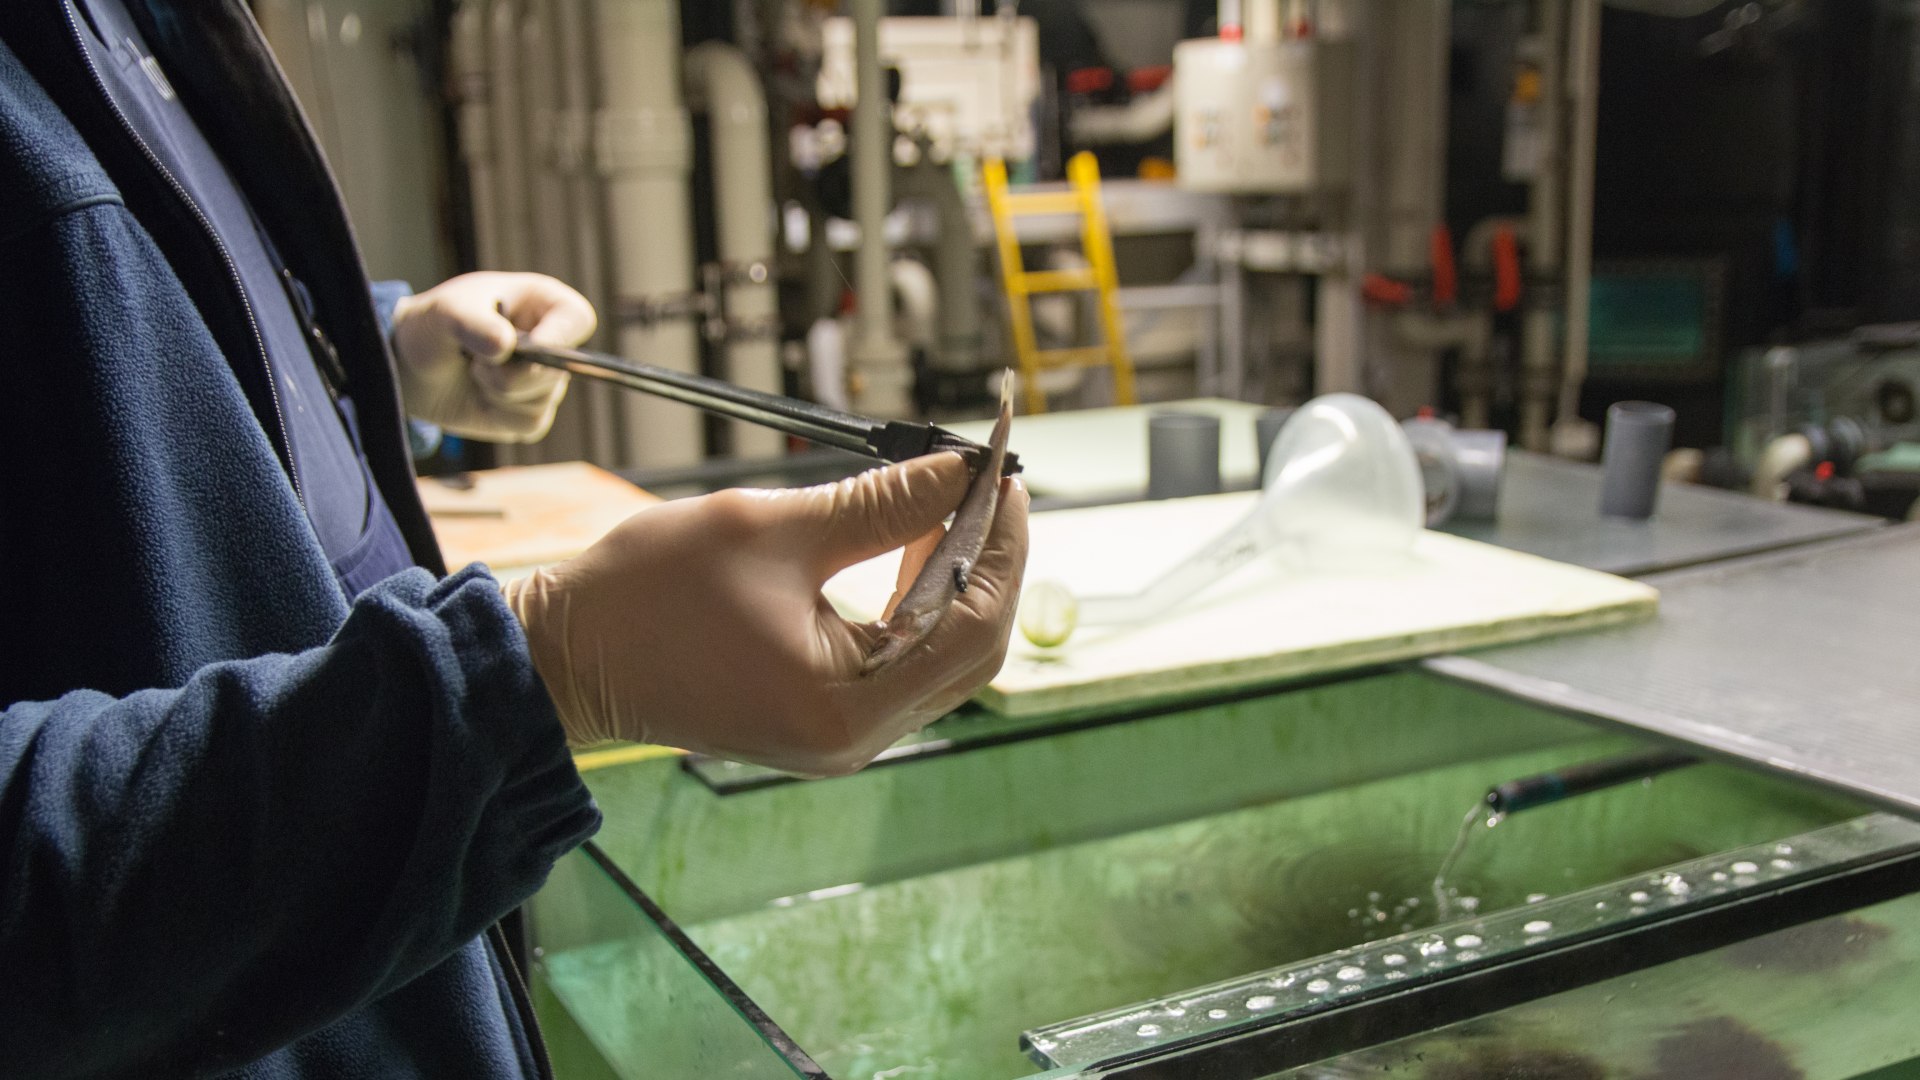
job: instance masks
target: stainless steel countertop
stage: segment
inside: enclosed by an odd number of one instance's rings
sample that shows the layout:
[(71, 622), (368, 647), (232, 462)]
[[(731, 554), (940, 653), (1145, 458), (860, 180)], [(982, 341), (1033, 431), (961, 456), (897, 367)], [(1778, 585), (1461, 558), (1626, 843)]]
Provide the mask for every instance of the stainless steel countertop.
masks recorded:
[(1604, 721), (1848, 793), (1909, 816), (1920, 815), (1920, 525), (1904, 525), (1648, 577), (1662, 592), (1661, 615), (1653, 622), (1423, 662), (1427, 671), (1583, 717)]
[(1516, 450), (1508, 453), (1497, 522), (1450, 522), (1443, 531), (1515, 550), (1612, 573), (1636, 576), (1867, 531), (1885, 524), (1877, 518), (1793, 504), (1771, 502), (1719, 489), (1676, 483), (1663, 484), (1654, 517), (1644, 522), (1600, 516), (1600, 467)]

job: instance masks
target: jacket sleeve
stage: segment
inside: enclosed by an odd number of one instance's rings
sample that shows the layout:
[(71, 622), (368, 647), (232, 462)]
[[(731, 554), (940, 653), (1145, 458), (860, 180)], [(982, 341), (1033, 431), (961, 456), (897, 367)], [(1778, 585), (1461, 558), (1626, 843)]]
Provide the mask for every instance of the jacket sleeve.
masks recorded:
[(329, 644), (305, 652), (208, 665), (178, 689), (144, 691), (119, 698), (83, 691), (0, 711), (0, 849), (6, 881), (0, 904), (0, 1076), (170, 1074), (242, 1064), (402, 985), (443, 959), (537, 889), (555, 859), (595, 829), (599, 816), (573, 767), (546, 691), (532, 668), (521, 630), (488, 574), (475, 566), (436, 583), (425, 571), (407, 571), (364, 593)]

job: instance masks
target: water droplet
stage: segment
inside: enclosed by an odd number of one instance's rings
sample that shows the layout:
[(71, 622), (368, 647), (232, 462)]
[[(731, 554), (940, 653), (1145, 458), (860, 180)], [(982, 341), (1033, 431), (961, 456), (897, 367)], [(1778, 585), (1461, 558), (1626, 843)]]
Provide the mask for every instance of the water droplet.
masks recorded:
[(1408, 908), (1418, 907), (1420, 904), (1420, 899), (1417, 897), (1410, 897), (1404, 902)]
[(1637, 906), (1630, 908), (1630, 914), (1637, 916), (1645, 914), (1647, 912), (1647, 908), (1635, 905)]
[(1691, 885), (1677, 873), (1670, 872), (1662, 875), (1660, 880), (1665, 891), (1671, 896), (1685, 896), (1691, 893)]
[(1480, 904), (1480, 900), (1478, 897), (1467, 896), (1458, 898), (1457, 904), (1462, 911), (1470, 914), (1476, 912)]
[(1711, 880), (1718, 883), (1728, 881), (1728, 875), (1722, 871), (1713, 871), (1710, 876)]
[(1642, 890), (1637, 890), (1629, 893), (1629, 899), (1636, 904), (1644, 904), (1650, 901), (1651, 897), (1650, 894)]
[(1251, 1011), (1258, 1011), (1270, 1008), (1275, 1004), (1276, 999), (1270, 995), (1257, 995), (1247, 999), (1244, 1006)]
[(1479, 951), (1470, 950), (1466, 950), (1457, 954), (1457, 958), (1463, 962), (1478, 959), (1480, 955)]
[(1790, 844), (1784, 843), (1780, 843), (1775, 846), (1774, 850), (1776, 854), (1784, 856), (1793, 854), (1794, 849)]
[(1526, 923), (1523, 927), (1523, 931), (1528, 934), (1544, 934), (1552, 930), (1552, 923), (1547, 920), (1534, 920)]
[(1157, 1036), (1163, 1031), (1159, 1024), (1148, 1023), (1140, 1025), (1137, 1029), (1137, 1034), (1142, 1037), (1149, 1038)]
[(1270, 985), (1278, 989), (1284, 989), (1293, 985), (1297, 981), (1298, 977), (1295, 973), (1288, 973), (1269, 980)]
[(1770, 866), (1778, 870), (1785, 871), (1789, 871), (1794, 869), (1796, 864), (1791, 860), (1784, 858), (1775, 858), (1770, 861)]
[(1348, 909), (1347, 914), (1348, 918), (1351, 919), (1358, 918), (1360, 914), (1358, 907)]
[(1216, 1020), (1221, 1020), (1226, 1019), (1229, 1015), (1227, 1011), (1223, 1009), (1215, 1008), (1208, 1011), (1207, 1015), (1209, 1019)]
[(1382, 957), (1383, 964), (1390, 967), (1399, 967), (1404, 965), (1407, 959), (1403, 954), (1397, 953), (1389, 953)]
[(1344, 982), (1354, 982), (1365, 978), (1366, 972), (1362, 968), (1352, 965), (1348, 965), (1340, 968), (1336, 973), (1336, 978)]
[(1385, 975), (1386, 980), (1395, 981), (1406, 978), (1406, 972), (1396, 970), (1387, 972)]
[(1447, 945), (1443, 940), (1431, 939), (1419, 943), (1417, 947), (1423, 957), (1433, 957), (1447, 952)]
[(1458, 947), (1464, 949), (1476, 948), (1483, 944), (1483, 940), (1480, 936), (1473, 934), (1463, 934), (1454, 938), (1453, 944)]
[(1736, 874), (1753, 874), (1758, 870), (1758, 866), (1754, 862), (1743, 860), (1731, 864), (1730, 869)]
[(1526, 903), (1531, 904), (1535, 904), (1543, 901), (1548, 898), (1548, 894), (1536, 892), (1528, 894), (1526, 898)]
[(1382, 899), (1382, 894), (1377, 891), (1372, 891), (1367, 894), (1368, 902), (1377, 903)]
[(1186, 1012), (1185, 1008), (1181, 1006), (1169, 1006), (1163, 1010), (1165, 1015), (1176, 1018), (1184, 1016)]
[(1601, 900), (1603, 901), (1597, 901), (1594, 906), (1596, 910), (1605, 911), (1608, 907), (1607, 901)]
[(1332, 985), (1330, 981), (1323, 978), (1316, 978), (1306, 984), (1306, 989), (1311, 992), (1318, 994), (1325, 993), (1330, 990)]

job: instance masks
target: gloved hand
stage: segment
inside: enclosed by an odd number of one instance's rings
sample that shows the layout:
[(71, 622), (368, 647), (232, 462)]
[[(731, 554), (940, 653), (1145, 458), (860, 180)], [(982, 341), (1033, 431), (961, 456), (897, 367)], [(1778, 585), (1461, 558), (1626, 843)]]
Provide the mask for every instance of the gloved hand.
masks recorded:
[(549, 431), (568, 382), (567, 373), (526, 362), (507, 360), (521, 330), (539, 344), (572, 347), (591, 337), (597, 322), (593, 308), (581, 294), (556, 279), (539, 274), (483, 272), (463, 274), (397, 303), (392, 320), (401, 394), (410, 413), (463, 436), (502, 442), (535, 442)]
[(854, 772), (891, 743), (958, 706), (997, 672), (1004, 660), (1026, 559), (1027, 494), (1019, 482), (1004, 478), (1000, 507), (969, 585), (921, 646), (866, 677), (861, 664), (879, 635), (873, 626), (840, 618), (819, 591), (829, 577), (851, 564), (908, 545), (889, 614), (944, 532), (939, 522), (959, 505), (971, 477), (961, 457), (943, 452), (865, 473), (838, 483), (787, 491), (730, 490), (642, 509), (579, 557), (503, 586), (509, 604), (525, 627), (534, 659), (573, 746), (615, 739), (665, 744), (814, 776)]

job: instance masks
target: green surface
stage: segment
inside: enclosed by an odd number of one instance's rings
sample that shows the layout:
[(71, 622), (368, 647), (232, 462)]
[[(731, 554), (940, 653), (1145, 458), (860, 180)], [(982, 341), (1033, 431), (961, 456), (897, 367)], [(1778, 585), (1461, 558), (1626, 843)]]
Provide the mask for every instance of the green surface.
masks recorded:
[(1920, 897), (1909, 896), (1605, 981), (1319, 1064), (1283, 1072), (1275, 1080), (1338, 1080), (1390, 1076), (1410, 1080), (1846, 1080), (1913, 1080), (1920, 1075), (1920, 1028), (1914, 1024), (1913, 1003), (1920, 998)]
[[(1014, 1078), (1036, 1072), (1016, 1050), (1021, 1030), (1363, 942), (1430, 919), (1429, 881), (1465, 810), (1490, 784), (1630, 746), (1567, 721), (1415, 674), (1359, 680), (897, 765), (850, 777), (719, 798), (667, 761), (616, 768), (588, 775), (608, 820), (599, 842), (775, 1020), (836, 1077)], [(1518, 816), (1475, 840), (1460, 864), (1458, 884), (1488, 911), (1732, 847), (1790, 835), (1855, 813), (1854, 806), (1788, 784), (1721, 767), (1705, 766)], [(674, 951), (637, 926), (597, 869), (568, 866), (534, 905), (546, 979), (587, 1041), (628, 1076), (747, 1075), (737, 1058), (687, 1051), (676, 1013), (691, 1009), (707, 1043), (743, 1024)]]

